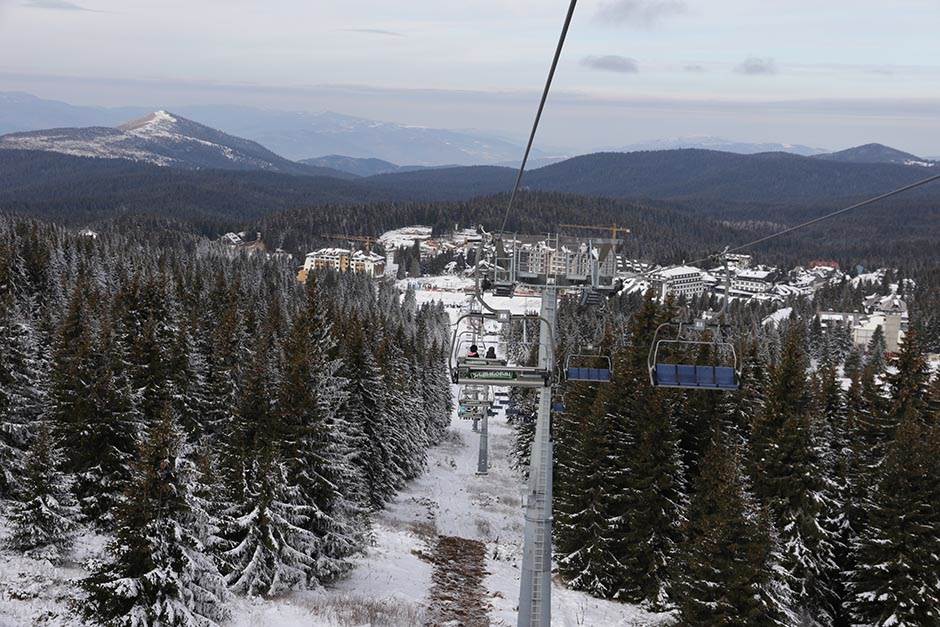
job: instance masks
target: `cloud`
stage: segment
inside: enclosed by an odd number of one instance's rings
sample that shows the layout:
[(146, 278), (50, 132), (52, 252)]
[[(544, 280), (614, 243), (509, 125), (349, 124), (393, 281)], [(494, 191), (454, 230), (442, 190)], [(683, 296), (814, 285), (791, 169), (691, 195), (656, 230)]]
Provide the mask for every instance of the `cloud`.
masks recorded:
[(49, 9), (54, 10), (76, 11), (95, 12), (100, 12), (93, 9), (89, 9), (69, 1), (65, 0), (27, 0), (20, 5), (29, 8)]
[(633, 74), (639, 71), (638, 65), (635, 59), (617, 55), (605, 55), (603, 56), (588, 56), (582, 59), (581, 64), (592, 69), (627, 74)]
[(349, 32), (363, 34), (376, 35), (394, 37), (405, 37), (406, 35), (402, 33), (383, 29), (367, 28), (345, 28), (347, 29), (340, 29), (345, 32)]
[(683, 71), (691, 73), (703, 73), (706, 71), (703, 65), (696, 64), (688, 64), (683, 67)]
[(752, 57), (745, 59), (742, 63), (735, 67), (735, 72), (748, 75), (773, 75), (777, 73), (777, 68), (775, 62), (772, 58)]
[(683, 0), (607, 0), (601, 4), (595, 16), (595, 21), (611, 24), (626, 24), (643, 27), (649, 27), (653, 26), (665, 18), (686, 13), (688, 4)]

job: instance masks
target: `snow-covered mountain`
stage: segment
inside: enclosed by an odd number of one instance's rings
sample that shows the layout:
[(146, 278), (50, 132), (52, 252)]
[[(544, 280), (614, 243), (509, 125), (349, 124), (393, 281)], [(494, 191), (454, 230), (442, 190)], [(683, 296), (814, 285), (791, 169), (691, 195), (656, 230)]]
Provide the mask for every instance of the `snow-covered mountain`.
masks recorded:
[(769, 152), (784, 152), (806, 156), (811, 156), (827, 152), (826, 150), (798, 144), (776, 143), (764, 143), (742, 142), (710, 136), (691, 136), (685, 137), (652, 140), (632, 144), (617, 148), (617, 152), (631, 152), (669, 150), (690, 148), (714, 150), (742, 154), (753, 154)]
[(836, 152), (818, 155), (817, 158), (848, 163), (889, 163), (925, 167), (932, 167), (936, 165), (934, 160), (917, 156), (882, 144), (871, 143)]
[(193, 169), (259, 170), (293, 174), (343, 176), (337, 171), (298, 164), (283, 158), (255, 142), (228, 134), (168, 112), (161, 110), (116, 127), (97, 126), (82, 128), (63, 128), (17, 133), (0, 136), (0, 149), (11, 149), (49, 151), (76, 156), (131, 160), (165, 166)]
[[(234, 135), (255, 141), (287, 159), (296, 160), (332, 155), (343, 155), (356, 158), (375, 158), (398, 164), (431, 166), (454, 165), (492, 165), (518, 160), (523, 150), (517, 141), (479, 130), (453, 130), (380, 121), (330, 112), (284, 111), (243, 106), (211, 104), (172, 107), (173, 113)], [(20, 92), (0, 92), (0, 134), (54, 128), (115, 127), (127, 120), (145, 115), (154, 108), (130, 107), (114, 108), (79, 106), (38, 97)], [(546, 156), (536, 148), (531, 158)]]

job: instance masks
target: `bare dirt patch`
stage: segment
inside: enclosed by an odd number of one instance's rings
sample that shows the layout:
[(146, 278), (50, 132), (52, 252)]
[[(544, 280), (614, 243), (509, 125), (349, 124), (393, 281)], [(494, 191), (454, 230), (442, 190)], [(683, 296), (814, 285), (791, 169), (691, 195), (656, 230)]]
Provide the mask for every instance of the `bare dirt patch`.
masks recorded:
[(426, 557), (435, 567), (432, 577), (432, 585), (426, 625), (432, 626), (457, 625), (468, 627), (481, 627), (489, 625), (488, 613), (491, 607), (486, 598), (488, 593), (482, 581), (488, 573), (485, 569), (486, 547), (484, 542), (451, 536), (439, 536), (437, 543)]

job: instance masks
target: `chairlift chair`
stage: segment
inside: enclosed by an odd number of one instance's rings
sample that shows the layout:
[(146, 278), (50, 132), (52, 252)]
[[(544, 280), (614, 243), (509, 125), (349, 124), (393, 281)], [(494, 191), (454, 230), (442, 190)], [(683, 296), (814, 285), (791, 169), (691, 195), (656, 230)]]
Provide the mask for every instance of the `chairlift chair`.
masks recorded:
[(565, 380), (575, 382), (600, 383), (607, 383), (611, 381), (612, 371), (612, 363), (610, 357), (604, 355), (579, 353), (568, 355), (565, 360)]
[[(740, 370), (737, 355), (732, 343), (721, 340), (717, 335), (715, 340), (709, 341), (683, 338), (684, 327), (689, 325), (681, 323), (663, 323), (656, 329), (648, 359), (648, 367), (651, 384), (655, 387), (700, 390), (733, 391), (740, 388)], [(670, 359), (665, 355), (669, 347), (677, 349), (696, 347), (713, 347), (716, 354), (726, 353), (731, 355), (730, 365), (715, 363), (700, 365), (692, 363), (680, 363), (676, 358)], [(663, 330), (672, 327), (677, 329), (675, 338), (659, 338)], [(694, 326), (698, 330), (704, 330), (705, 324), (700, 321)]]
[(552, 378), (551, 368), (542, 368), (530, 366), (511, 365), (503, 358), (489, 359), (482, 357), (467, 357), (462, 348), (465, 343), (460, 340), (461, 335), (458, 330), (462, 321), (469, 318), (503, 320), (504, 318), (513, 319), (536, 319), (544, 322), (540, 315), (526, 314), (517, 314), (507, 315), (503, 312), (472, 312), (463, 315), (456, 321), (449, 364), (453, 383), (464, 385), (505, 386), (537, 388), (551, 386)]

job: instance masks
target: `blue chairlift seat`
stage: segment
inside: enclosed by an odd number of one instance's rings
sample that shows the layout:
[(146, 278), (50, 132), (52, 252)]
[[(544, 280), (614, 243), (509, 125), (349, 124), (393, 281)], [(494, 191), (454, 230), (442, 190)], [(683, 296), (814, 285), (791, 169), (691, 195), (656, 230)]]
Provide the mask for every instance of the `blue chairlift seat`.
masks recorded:
[(566, 379), (570, 381), (601, 382), (609, 382), (611, 379), (611, 371), (607, 368), (583, 368), (569, 367), (566, 371)]
[(663, 387), (726, 390), (737, 390), (739, 386), (734, 368), (725, 366), (700, 366), (680, 364), (660, 363), (655, 365), (655, 385)]

